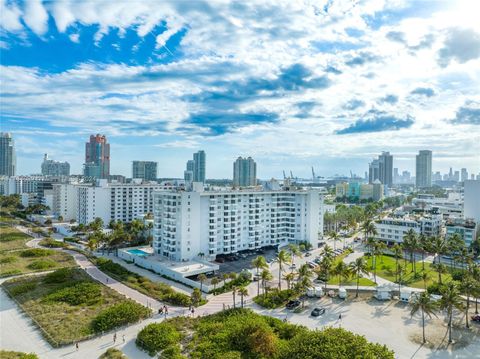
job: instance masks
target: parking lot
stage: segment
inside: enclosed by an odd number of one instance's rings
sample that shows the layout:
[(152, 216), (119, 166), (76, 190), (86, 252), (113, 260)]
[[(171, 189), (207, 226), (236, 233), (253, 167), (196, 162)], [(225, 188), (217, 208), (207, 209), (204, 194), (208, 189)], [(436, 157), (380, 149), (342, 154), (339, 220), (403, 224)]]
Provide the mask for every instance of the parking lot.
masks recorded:
[(244, 258), (241, 256), (238, 260), (230, 261), (226, 261), (223, 263), (214, 262), (219, 265), (220, 269), (216, 273), (221, 275), (225, 273), (229, 273), (233, 272), (238, 273), (245, 269), (252, 269), (253, 267), (251, 263), (253, 259), (260, 255), (264, 256), (267, 261), (271, 260), (276, 257), (276, 249), (262, 249), (255, 253), (244, 255), (246, 257)]

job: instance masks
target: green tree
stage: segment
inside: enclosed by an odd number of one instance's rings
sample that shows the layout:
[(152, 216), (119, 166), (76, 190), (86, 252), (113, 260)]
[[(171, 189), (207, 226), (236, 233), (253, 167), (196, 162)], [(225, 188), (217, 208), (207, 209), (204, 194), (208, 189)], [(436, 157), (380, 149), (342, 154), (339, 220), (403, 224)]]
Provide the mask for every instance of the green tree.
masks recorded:
[(452, 329), (453, 311), (455, 308), (459, 310), (463, 310), (463, 305), (462, 300), (458, 286), (454, 282), (450, 282), (441, 287), (440, 292), (442, 296), (440, 303), (440, 308), (447, 311), (448, 325), (448, 332), (449, 338), (448, 342), (452, 344)]
[(368, 266), (363, 257), (358, 257), (355, 261), (350, 263), (349, 266), (350, 272), (356, 276), (356, 297), (358, 297), (359, 293), (359, 282), (360, 278), (362, 275), (366, 275), (369, 273)]
[(263, 292), (264, 296), (266, 296), (266, 286), (267, 282), (273, 279), (273, 277), (269, 270), (267, 269), (263, 269), (260, 276), (262, 282)]
[(197, 306), (201, 301), (202, 299), (202, 294), (199, 288), (194, 288), (191, 294), (191, 301), (193, 306)]
[[(394, 252), (395, 262), (395, 270), (398, 266), (398, 261), (401, 256), (402, 252), (402, 246), (397, 243), (395, 243), (392, 248), (393, 254)], [(396, 282), (398, 279), (396, 274), (395, 279)]]
[(331, 238), (333, 241), (334, 246), (334, 250), (336, 250), (336, 245), (337, 241), (341, 240), (339, 235), (336, 231), (333, 231), (329, 233), (330, 240)]
[(476, 284), (474, 280), (469, 276), (471, 275), (467, 275), (463, 280), (460, 285), (460, 288), (461, 292), (465, 294), (467, 298), (465, 308), (465, 313), (466, 327), (469, 328), (469, 314), (468, 314), (470, 306), (470, 298), (473, 293), (475, 293), (476, 289)]
[(200, 283), (200, 290), (202, 293), (203, 289), (203, 284), (207, 279), (206, 275), (202, 273), (198, 275), (198, 279)]
[(436, 316), (435, 311), (439, 308), (436, 302), (432, 300), (428, 292), (424, 292), (416, 294), (410, 304), (411, 306), (411, 316), (415, 315), (419, 311), (421, 311), (422, 325), (422, 340), (424, 344), (426, 343), (425, 328), (425, 314), (431, 318), (432, 314)]
[[(257, 276), (259, 276), (259, 270), (262, 269), (268, 268), (268, 265), (266, 261), (265, 257), (261, 256), (257, 256), (256, 258), (252, 260), (252, 264), (256, 269)], [(260, 280), (258, 280), (257, 287), (257, 297), (260, 293)]]
[(240, 296), (241, 300), (241, 308), (244, 308), (244, 297), (248, 296), (249, 294), (247, 288), (243, 287), (240, 287), (237, 291), (237, 292)]
[(339, 261), (335, 266), (333, 270), (334, 275), (337, 275), (339, 279), (339, 287), (340, 287), (342, 283), (342, 279), (348, 278), (350, 274), (350, 272), (348, 267), (343, 261)]
[(216, 286), (220, 283), (220, 279), (217, 277), (213, 277), (211, 281), (212, 286), (213, 284), (213, 290), (215, 296)]
[(280, 250), (275, 259), (276, 263), (277, 261), (279, 266), (278, 279), (278, 286), (280, 291), (281, 289), (281, 281), (283, 268), (283, 264), (290, 263), (291, 259), (291, 258), (288, 252), (284, 250)]
[(448, 252), (448, 248), (447, 244), (445, 240), (438, 236), (431, 238), (430, 245), (430, 249), (434, 255), (438, 258), (438, 263), (441, 264), (441, 257), (442, 255), (447, 253)]

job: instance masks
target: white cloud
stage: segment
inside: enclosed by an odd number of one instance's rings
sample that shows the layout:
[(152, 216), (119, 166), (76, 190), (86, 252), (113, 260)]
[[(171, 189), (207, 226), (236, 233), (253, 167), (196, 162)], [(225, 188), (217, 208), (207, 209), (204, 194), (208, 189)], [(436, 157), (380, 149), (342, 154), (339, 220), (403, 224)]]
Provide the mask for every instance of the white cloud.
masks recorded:
[(8, 5), (5, 0), (0, 0), (0, 27), (8, 31), (12, 31), (16, 32), (17, 31), (22, 30), (23, 26), (20, 21), (21, 11), (17, 6), (12, 4)]
[(40, 36), (46, 33), (47, 29), (48, 14), (45, 8), (40, 0), (30, 0), (26, 1), (25, 8), (25, 12), (23, 16), (23, 20), (30, 29), (38, 35)]

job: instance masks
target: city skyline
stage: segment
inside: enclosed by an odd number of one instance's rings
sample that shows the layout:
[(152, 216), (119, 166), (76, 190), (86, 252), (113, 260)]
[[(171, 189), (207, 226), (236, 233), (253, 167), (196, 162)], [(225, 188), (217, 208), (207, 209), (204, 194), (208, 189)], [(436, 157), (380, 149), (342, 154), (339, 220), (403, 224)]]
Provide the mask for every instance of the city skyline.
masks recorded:
[[(184, 163), (193, 152), (203, 149), (217, 164), (208, 168), (208, 178), (230, 178), (231, 160), (242, 154), (252, 156), (259, 163), (258, 178), (282, 177), (282, 169), (308, 179), (312, 165), (318, 175), (349, 174), (350, 170), (362, 176), (372, 158), (385, 150), (394, 156), (394, 167), (415, 173), (415, 155), (424, 148), (433, 151), (432, 170), (444, 173), (451, 167), (468, 169), (470, 173), (480, 173), (480, 100), (477, 88), (480, 76), (480, 28), (472, 4), (466, 1), (415, 2), (411, 1), (346, 3), (331, 1), (315, 5), (286, 2), (231, 4), (198, 2), (194, 9), (181, 2), (143, 3), (87, 2), (80, 6), (73, 2), (1, 2), (2, 56), (1, 83), (2, 131), (13, 133), (16, 142), (19, 174), (37, 173), (44, 153), (71, 164), (71, 173), (81, 173), (83, 161), (82, 144), (91, 133), (105, 133), (112, 148), (111, 174), (129, 174), (132, 160), (159, 162), (159, 176), (183, 177)], [(265, 22), (266, 14), (276, 14), (274, 23)]]

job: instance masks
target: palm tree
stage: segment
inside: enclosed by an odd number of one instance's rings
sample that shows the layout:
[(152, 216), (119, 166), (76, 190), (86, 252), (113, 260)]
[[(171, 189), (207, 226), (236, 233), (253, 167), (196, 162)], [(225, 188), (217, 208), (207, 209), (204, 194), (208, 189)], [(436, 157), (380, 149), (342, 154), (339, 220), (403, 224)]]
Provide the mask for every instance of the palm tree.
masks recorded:
[(427, 315), (431, 318), (432, 314), (436, 316), (435, 312), (438, 308), (437, 303), (431, 299), (430, 295), (426, 291), (421, 293), (417, 293), (414, 297), (413, 301), (411, 303), (411, 316), (415, 315), (420, 309), (422, 317), (422, 331), (423, 343), (426, 344), (425, 329), (425, 315)]
[[(398, 261), (402, 252), (402, 247), (397, 243), (393, 245), (392, 250), (394, 254), (395, 258), (395, 268), (399, 267), (398, 266)], [(398, 279), (396, 274), (396, 276), (395, 281), (399, 280)]]
[(211, 283), (213, 286), (213, 292), (215, 296), (216, 286), (217, 285), (220, 283), (220, 279), (217, 277), (213, 277), (211, 281)]
[(368, 269), (368, 265), (365, 261), (363, 257), (358, 257), (355, 261), (350, 263), (349, 268), (351, 273), (356, 275), (357, 288), (356, 289), (356, 297), (358, 297), (359, 293), (359, 281), (360, 277), (364, 274), (366, 275), (369, 273)]
[(283, 265), (290, 262), (291, 258), (288, 252), (284, 250), (280, 250), (276, 257), (275, 261), (278, 262), (279, 268), (278, 277), (279, 283), (278, 281), (279, 290), (281, 290), (281, 282), (282, 274), (281, 274), (283, 270)]
[(198, 279), (200, 282), (201, 287), (200, 288), (201, 293), (203, 290), (203, 285), (204, 281), (208, 280), (207, 279), (206, 275), (202, 273), (198, 275)]
[(379, 243), (375, 243), (374, 248), (373, 246), (372, 268), (374, 272), (374, 282), (376, 283), (377, 264), (377, 259), (376, 261), (377, 256), (381, 254), (382, 253), (380, 248)]
[(287, 285), (288, 289), (291, 289), (291, 284), (295, 278), (296, 276), (297, 275), (293, 272), (288, 272), (290, 273), (286, 273), (283, 278), (287, 281)]
[(462, 300), (458, 286), (454, 282), (450, 282), (441, 288), (441, 293), (442, 297), (440, 301), (440, 308), (447, 311), (448, 321), (448, 326), (447, 331), (448, 329), (449, 338), (448, 342), (452, 344), (452, 326), (453, 312), (454, 308), (461, 310), (463, 309)]
[[(374, 237), (368, 237), (366, 241), (366, 245), (368, 249), (368, 253), (371, 257), (373, 254), (373, 250), (377, 242)], [(373, 261), (372, 264), (373, 266)]]
[(363, 223), (361, 227), (361, 229), (364, 233), (364, 240), (366, 241), (369, 235), (370, 234), (375, 235), (377, 231), (376, 232), (376, 227), (372, 220), (369, 218), (367, 218)]
[[(252, 260), (252, 264), (256, 269), (257, 276), (259, 276), (259, 272), (260, 268), (264, 269), (269, 267), (264, 256), (257, 256), (256, 258)], [(259, 295), (260, 291), (260, 280), (258, 280), (257, 287), (257, 296)]]
[(414, 271), (414, 262), (413, 257), (414, 249), (416, 246), (417, 233), (411, 228), (406, 233), (403, 238), (403, 243), (402, 243), (404, 250), (410, 254), (410, 260), (412, 267), (412, 271)]
[(440, 265), (441, 261), (441, 255), (447, 253), (448, 249), (448, 247), (446, 241), (440, 237), (436, 236), (435, 238), (434, 236), (430, 242), (430, 249), (435, 255), (438, 259), (438, 262)]
[(402, 276), (405, 272), (405, 266), (404, 268), (401, 264), (397, 264), (395, 271), (396, 276), (398, 279), (399, 295), (400, 293), (402, 282)]
[(266, 283), (274, 278), (268, 269), (263, 269), (260, 276), (262, 283), (263, 290), (264, 294), (265, 297), (266, 295)]
[(334, 251), (329, 245), (325, 245), (323, 248), (322, 252), (322, 256), (324, 257), (328, 257), (333, 259), (334, 255)]
[(468, 315), (470, 304), (470, 295), (471, 297), (472, 293), (475, 293), (476, 288), (476, 284), (474, 280), (468, 275), (463, 280), (460, 285), (460, 290), (464, 293), (465, 293), (467, 298), (466, 302), (465, 311), (466, 327), (469, 328), (469, 322)]
[(298, 276), (298, 280), (301, 281), (306, 278), (307, 278), (310, 280), (313, 275), (313, 272), (307, 264), (303, 264), (298, 270), (297, 274)]
[(341, 285), (343, 277), (344, 278), (348, 277), (350, 274), (348, 266), (342, 261), (341, 261), (337, 263), (333, 270), (334, 275), (338, 275), (339, 281), (339, 288)]
[(335, 251), (336, 249), (336, 243), (340, 238), (339, 234), (335, 231), (333, 231), (329, 233), (330, 238), (333, 240), (334, 248)]
[(381, 259), (381, 263), (383, 263), (383, 258), (384, 254), (388, 247), (385, 242), (378, 242), (377, 247), (377, 249), (379, 253)]
[(222, 276), (223, 283), (223, 287), (225, 287), (226, 283), (226, 280), (230, 278), (229, 274), (227, 273), (223, 273)]
[(323, 275), (325, 276), (324, 287), (326, 292), (326, 289), (329, 278), (329, 275), (333, 261), (333, 257), (327, 256), (323, 256), (323, 257), (318, 267), (316, 267), (316, 271), (318, 275), (318, 276)]
[[(289, 244), (289, 248), (291, 255), (291, 261), (293, 265), (294, 263), (295, 256), (300, 257), (301, 257), (301, 252), (298, 245), (293, 244)], [(292, 270), (293, 272), (293, 267)]]
[(422, 274), (422, 279), (424, 283), (424, 287), (425, 291), (427, 289), (426, 287), (426, 283), (428, 279), (428, 273), (424, 271)]
[(442, 284), (442, 278), (441, 274), (446, 272), (446, 268), (444, 264), (440, 263), (435, 263), (437, 264), (432, 264), (432, 266), (438, 274), (438, 283), (441, 284)]
[(422, 257), (422, 271), (425, 271), (425, 253), (428, 247), (428, 242), (425, 235), (422, 232), (418, 237), (418, 245), (417, 249), (419, 249), (421, 253)]
[(236, 296), (237, 288), (236, 286), (232, 286), (232, 290), (233, 302), (233, 307), (235, 310), (236, 306)]
[(248, 296), (249, 294), (247, 288), (244, 287), (240, 287), (237, 291), (241, 298), (241, 308), (245, 307), (244, 306), (244, 297)]

